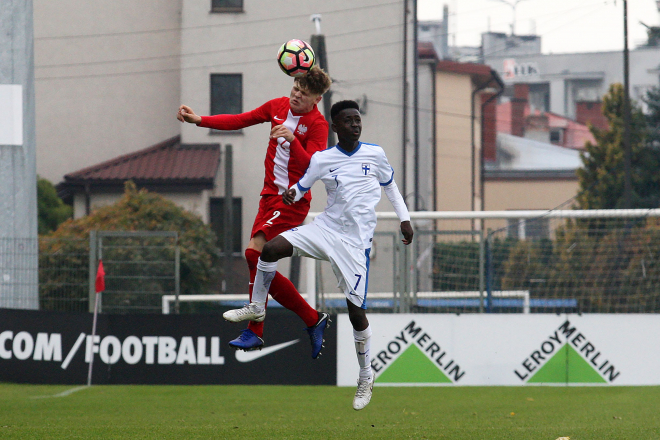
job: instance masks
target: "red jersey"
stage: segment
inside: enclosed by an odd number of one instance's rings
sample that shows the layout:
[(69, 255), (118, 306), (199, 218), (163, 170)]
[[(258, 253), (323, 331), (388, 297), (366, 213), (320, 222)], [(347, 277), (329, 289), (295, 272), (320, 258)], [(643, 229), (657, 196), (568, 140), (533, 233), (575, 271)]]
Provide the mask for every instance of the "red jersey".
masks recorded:
[[(295, 113), (291, 110), (288, 97), (281, 97), (269, 101), (252, 111), (236, 115), (226, 115), (204, 116), (198, 126), (222, 130), (235, 130), (266, 122), (271, 122), (271, 128), (277, 125), (285, 125), (295, 136), (294, 141), (290, 143), (282, 138), (276, 139), (270, 139), (265, 160), (265, 171), (264, 186), (260, 195), (280, 195), (303, 176), (309, 164), (311, 156), (317, 151), (326, 149), (329, 125), (315, 104), (311, 111), (303, 114)], [(311, 199), (309, 191), (304, 198)]]

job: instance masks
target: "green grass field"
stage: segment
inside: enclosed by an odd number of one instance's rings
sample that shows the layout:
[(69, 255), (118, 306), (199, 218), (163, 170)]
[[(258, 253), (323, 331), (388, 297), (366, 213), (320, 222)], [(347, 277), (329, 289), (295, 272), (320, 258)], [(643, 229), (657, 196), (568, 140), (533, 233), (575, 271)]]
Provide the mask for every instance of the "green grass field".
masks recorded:
[(55, 396), (76, 387), (0, 384), (0, 439), (42, 439), (65, 438), (94, 439), (224, 439), (433, 439), (555, 439), (569, 436), (571, 440), (588, 439), (660, 439), (660, 387), (376, 387), (371, 404), (359, 413), (352, 409), (353, 388), (295, 386), (96, 386), (85, 388), (64, 396)]

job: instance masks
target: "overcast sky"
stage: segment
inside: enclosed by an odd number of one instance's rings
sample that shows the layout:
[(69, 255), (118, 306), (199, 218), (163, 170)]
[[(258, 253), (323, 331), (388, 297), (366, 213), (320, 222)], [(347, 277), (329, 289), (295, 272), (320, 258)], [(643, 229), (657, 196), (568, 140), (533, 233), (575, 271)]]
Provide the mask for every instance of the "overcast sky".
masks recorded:
[[(516, 15), (515, 28), (516, 34), (536, 34), (542, 37), (542, 52), (547, 53), (584, 52), (623, 50), (623, 0), (519, 0), (515, 10)], [(500, 0), (418, 0), (418, 20), (441, 20), (443, 4), (448, 4), (450, 17), (449, 21), (450, 45), (469, 46), (480, 46), (480, 34), (487, 31), (510, 33), (513, 14), (513, 8)], [(656, 0), (628, 0), (628, 44), (631, 49), (646, 40), (646, 29), (640, 22), (656, 26), (660, 25), (660, 15), (656, 6)], [(505, 0), (510, 4), (516, 0)]]

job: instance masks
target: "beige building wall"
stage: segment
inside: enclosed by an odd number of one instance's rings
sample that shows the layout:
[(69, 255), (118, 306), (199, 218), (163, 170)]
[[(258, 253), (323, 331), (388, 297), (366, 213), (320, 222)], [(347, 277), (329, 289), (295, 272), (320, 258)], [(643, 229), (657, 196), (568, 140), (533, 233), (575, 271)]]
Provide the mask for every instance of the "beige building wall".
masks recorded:
[(37, 0), (34, 5), (37, 163), (38, 174), (56, 184), (62, 181), (65, 174), (149, 146), (178, 134), (179, 127), (175, 115), (180, 93), (179, 69), (181, 0), (143, 0), (139, 1), (117, 0), (109, 2), (74, 0), (45, 1)]
[[(437, 120), (436, 131), (436, 152), (438, 185), (437, 192), (437, 210), (442, 211), (472, 211), (472, 180), (471, 109), (470, 99), (474, 88), (472, 80), (470, 75), (444, 72), (437, 72), (436, 107)], [(475, 146), (475, 190), (478, 195), (479, 185), (478, 159), (480, 154), (480, 106), (475, 104), (475, 123), (474, 128), (476, 137)], [(478, 197), (474, 205), (476, 210), (480, 205)]]
[[(555, 208), (570, 200), (577, 195), (579, 185), (577, 179), (571, 180), (552, 180), (548, 179), (542, 180), (485, 180), (485, 211), (526, 210), (547, 210)], [(495, 229), (506, 226), (506, 220), (493, 220), (488, 222), (488, 228)], [(573, 203), (564, 204), (561, 209), (572, 209)]]
[[(571, 180), (516, 180), (500, 181), (487, 179), (485, 183), (486, 204), (485, 211), (551, 209), (556, 207), (576, 196), (579, 188), (577, 179)], [(563, 209), (570, 209), (570, 204)]]

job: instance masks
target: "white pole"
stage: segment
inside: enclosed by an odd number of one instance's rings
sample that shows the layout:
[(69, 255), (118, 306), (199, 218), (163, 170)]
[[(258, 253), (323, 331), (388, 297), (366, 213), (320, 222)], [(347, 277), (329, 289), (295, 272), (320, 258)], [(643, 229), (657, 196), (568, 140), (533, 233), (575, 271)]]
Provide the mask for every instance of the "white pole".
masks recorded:
[(91, 386), (92, 380), (92, 372), (93, 368), (94, 352), (93, 347), (96, 330), (97, 322), (98, 310), (99, 296), (100, 292), (96, 292), (95, 299), (95, 303), (93, 319), (93, 325), (91, 338), (90, 355), (90, 361), (88, 371), (87, 386)]

